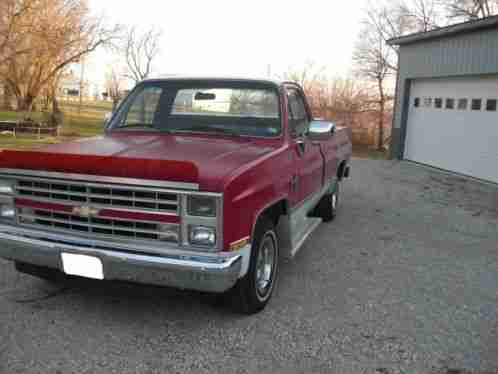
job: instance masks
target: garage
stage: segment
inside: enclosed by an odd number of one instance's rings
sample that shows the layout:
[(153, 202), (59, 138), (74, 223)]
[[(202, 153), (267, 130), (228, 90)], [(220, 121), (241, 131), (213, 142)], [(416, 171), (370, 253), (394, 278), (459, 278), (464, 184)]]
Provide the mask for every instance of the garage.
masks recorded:
[(463, 23), (427, 32), (409, 35), (388, 41), (399, 49), (399, 64), (391, 149), (393, 158), (408, 160), (467, 176), (498, 184), (498, 16), (481, 20)]
[(497, 110), (498, 90), (498, 77), (441, 79), (414, 80), (411, 85), (410, 103), (405, 144), (405, 159), (437, 167), (443, 169), (498, 183), (498, 114)]

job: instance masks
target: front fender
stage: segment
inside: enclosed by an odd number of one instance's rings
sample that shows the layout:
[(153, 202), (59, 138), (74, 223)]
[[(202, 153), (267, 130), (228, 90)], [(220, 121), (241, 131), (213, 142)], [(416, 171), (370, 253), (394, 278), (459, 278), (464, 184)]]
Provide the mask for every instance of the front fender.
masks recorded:
[(229, 249), (231, 244), (242, 239), (252, 239), (253, 228), (260, 214), (273, 203), (286, 198), (289, 192), (293, 165), (289, 150), (285, 147), (271, 153), (249, 165), (232, 177), (224, 189), (224, 249)]

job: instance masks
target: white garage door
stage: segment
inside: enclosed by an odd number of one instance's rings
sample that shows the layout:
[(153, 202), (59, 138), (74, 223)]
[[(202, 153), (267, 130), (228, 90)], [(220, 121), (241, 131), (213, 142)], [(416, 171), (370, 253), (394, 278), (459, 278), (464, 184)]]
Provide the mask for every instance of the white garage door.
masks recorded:
[(409, 109), (404, 157), (407, 159), (478, 178), (498, 183), (498, 77), (490, 78), (468, 78), (416, 80), (412, 82)]

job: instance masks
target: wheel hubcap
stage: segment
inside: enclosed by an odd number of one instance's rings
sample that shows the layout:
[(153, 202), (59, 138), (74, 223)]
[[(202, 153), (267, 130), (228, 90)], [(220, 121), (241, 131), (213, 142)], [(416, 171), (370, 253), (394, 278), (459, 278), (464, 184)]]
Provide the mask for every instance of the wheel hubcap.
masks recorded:
[(272, 285), (275, 261), (275, 244), (273, 239), (270, 235), (266, 235), (264, 239), (258, 254), (256, 265), (256, 287), (259, 298), (264, 298), (268, 295)]

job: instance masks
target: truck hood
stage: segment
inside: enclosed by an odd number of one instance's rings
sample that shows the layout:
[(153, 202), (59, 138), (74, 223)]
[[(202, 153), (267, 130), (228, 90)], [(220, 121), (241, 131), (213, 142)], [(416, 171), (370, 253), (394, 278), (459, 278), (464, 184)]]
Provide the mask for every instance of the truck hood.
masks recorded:
[(38, 151), (4, 151), (0, 153), (0, 168), (36, 170), (145, 179), (197, 183), (202, 191), (222, 191), (225, 180), (239, 168), (272, 151), (271, 147), (259, 144), (244, 138), (231, 138), (187, 135), (120, 133), (48, 146)]

